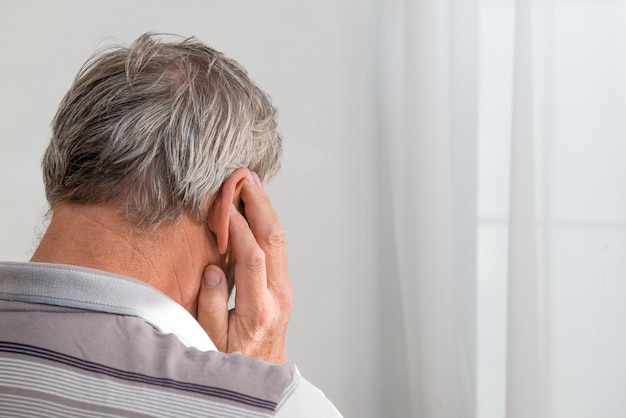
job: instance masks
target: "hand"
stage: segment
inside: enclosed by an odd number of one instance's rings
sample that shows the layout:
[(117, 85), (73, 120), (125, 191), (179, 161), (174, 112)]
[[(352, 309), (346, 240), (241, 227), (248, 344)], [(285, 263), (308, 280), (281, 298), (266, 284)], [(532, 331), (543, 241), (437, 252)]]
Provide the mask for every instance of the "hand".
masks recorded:
[(211, 265), (206, 268), (198, 299), (198, 321), (215, 344), (219, 351), (229, 353), (237, 351), (254, 358), (277, 363), (286, 362), (286, 332), (292, 306), (292, 294), (288, 271), (285, 237), (276, 213), (256, 174), (252, 173), (241, 189), (241, 198), (245, 206), (245, 218), (232, 206), (230, 214), (229, 231), (230, 255), (234, 260), (234, 277), (236, 289), (235, 307), (228, 311), (228, 291), (225, 273), (217, 266)]

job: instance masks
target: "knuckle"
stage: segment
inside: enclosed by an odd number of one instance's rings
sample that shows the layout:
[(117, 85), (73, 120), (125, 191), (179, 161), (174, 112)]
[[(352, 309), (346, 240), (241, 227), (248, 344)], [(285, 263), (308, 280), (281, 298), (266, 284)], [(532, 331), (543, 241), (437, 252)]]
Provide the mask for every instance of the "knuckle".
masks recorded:
[(277, 227), (271, 231), (268, 237), (268, 244), (272, 247), (284, 247), (286, 243), (286, 235), (284, 229), (281, 227)]
[(251, 269), (255, 270), (265, 270), (265, 253), (259, 248), (252, 250), (248, 256), (247, 264)]
[(293, 306), (293, 295), (290, 293), (288, 293), (284, 298), (283, 300), (284, 306), (288, 307), (290, 311)]
[(273, 315), (271, 311), (267, 309), (263, 309), (259, 312), (259, 316), (258, 319), (259, 323), (266, 327), (272, 324), (273, 320)]
[(271, 326), (273, 322), (274, 312), (268, 303), (264, 301), (255, 309), (254, 317), (251, 321), (257, 331), (266, 329)]
[(289, 291), (288, 293), (282, 294), (280, 297), (279, 303), (282, 311), (288, 316), (289, 316), (292, 310), (293, 306), (293, 297), (292, 295)]

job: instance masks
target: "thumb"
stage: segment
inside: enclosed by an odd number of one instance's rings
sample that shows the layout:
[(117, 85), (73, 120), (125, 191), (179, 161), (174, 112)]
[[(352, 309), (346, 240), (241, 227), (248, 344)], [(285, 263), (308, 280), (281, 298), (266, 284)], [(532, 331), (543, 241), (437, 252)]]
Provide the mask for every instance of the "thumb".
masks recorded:
[(219, 351), (225, 352), (227, 348), (228, 324), (229, 313), (228, 308), (228, 286), (225, 274), (218, 266), (210, 265), (205, 268), (198, 297), (198, 322), (209, 336)]

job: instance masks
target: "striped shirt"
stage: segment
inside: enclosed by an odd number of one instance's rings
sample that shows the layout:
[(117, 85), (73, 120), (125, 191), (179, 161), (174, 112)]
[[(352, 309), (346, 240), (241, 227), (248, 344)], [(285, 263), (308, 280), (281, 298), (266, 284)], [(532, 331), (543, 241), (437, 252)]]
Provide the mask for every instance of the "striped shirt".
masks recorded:
[(252, 359), (243, 355), (219, 353), (195, 319), (181, 306), (157, 290), (138, 280), (86, 268), (39, 263), (0, 263), (0, 416), (115, 417), (119, 416), (150, 417), (337, 417), (341, 416), (322, 393), (300, 376), (293, 364), (277, 365)]

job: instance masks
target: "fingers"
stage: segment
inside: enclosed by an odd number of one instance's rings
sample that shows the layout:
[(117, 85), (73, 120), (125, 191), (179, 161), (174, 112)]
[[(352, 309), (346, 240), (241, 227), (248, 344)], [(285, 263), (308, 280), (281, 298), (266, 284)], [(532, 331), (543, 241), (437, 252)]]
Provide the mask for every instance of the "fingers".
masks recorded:
[(263, 251), (259, 246), (245, 218), (233, 207), (230, 214), (229, 230), (231, 254), (235, 260), (234, 271), (234, 278), (237, 291), (235, 298), (235, 311), (239, 315), (255, 317), (262, 308), (267, 291), (266, 257)]
[(202, 284), (198, 297), (198, 322), (209, 336), (219, 351), (226, 351), (228, 342), (228, 288), (226, 278), (224, 272), (218, 267), (214, 265), (210, 265), (204, 270)]
[(241, 198), (245, 205), (245, 212), (248, 224), (256, 240), (266, 257), (267, 279), (267, 284), (270, 289), (275, 289), (279, 291), (286, 290), (290, 291), (290, 286), (287, 263), (287, 254), (284, 230), (281, 226), (276, 212), (260, 182), (256, 173), (252, 173), (252, 178), (248, 178), (241, 191)]
[(198, 320), (219, 349), (226, 352), (238, 351), (255, 358), (276, 362), (286, 362), (286, 332), (291, 309), (291, 288), (289, 280), (284, 234), (275, 211), (257, 176), (250, 172), (241, 189), (241, 199), (245, 207), (245, 218), (233, 205), (228, 216), (228, 258), (234, 269), (234, 278), (236, 287), (235, 306), (229, 313), (227, 306), (228, 292), (224, 273), (219, 269), (207, 267), (204, 276), (206, 282), (216, 279), (218, 285), (202, 284), (198, 306)]

